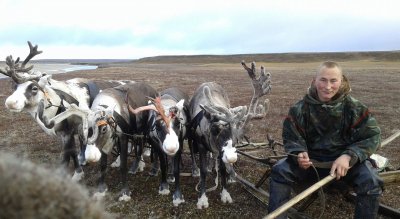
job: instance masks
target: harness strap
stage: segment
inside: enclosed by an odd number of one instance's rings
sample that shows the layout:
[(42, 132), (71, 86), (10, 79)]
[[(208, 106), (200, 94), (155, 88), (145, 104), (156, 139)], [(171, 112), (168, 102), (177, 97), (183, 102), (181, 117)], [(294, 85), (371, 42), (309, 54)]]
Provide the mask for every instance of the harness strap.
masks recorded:
[(316, 168), (330, 169), (332, 167), (333, 161), (329, 161), (325, 162), (318, 161), (311, 159), (310, 160)]
[(122, 132), (127, 133), (131, 133), (132, 131), (129, 124), (128, 123), (123, 117), (123, 116), (118, 113), (119, 112), (114, 111), (113, 114), (113, 118), (114, 118), (117, 125), (121, 128)]
[(97, 86), (95, 82), (90, 81), (86, 83), (79, 83), (80, 86), (84, 86), (88, 89), (89, 99), (89, 106), (90, 108), (95, 98), (100, 91), (99, 87)]
[(72, 104), (72, 103), (77, 105), (78, 106), (79, 106), (79, 102), (73, 97), (67, 93), (61, 90), (53, 88), (53, 89), (60, 98), (65, 100), (66, 101), (70, 104)]
[(189, 129), (194, 129), (192, 130), (196, 129), (199, 125), (201, 120), (204, 116), (204, 112), (202, 109), (191, 121), (188, 126)]

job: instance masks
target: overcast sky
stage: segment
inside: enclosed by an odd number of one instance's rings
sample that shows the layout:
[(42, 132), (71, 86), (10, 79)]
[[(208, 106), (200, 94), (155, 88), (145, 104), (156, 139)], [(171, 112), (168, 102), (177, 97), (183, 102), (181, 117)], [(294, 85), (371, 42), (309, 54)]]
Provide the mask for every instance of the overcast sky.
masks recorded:
[(305, 0), (184, 0), (125, 0), (0, 0), (0, 59), (4, 60), (7, 55), (24, 58), (29, 52), (27, 41), (38, 44), (43, 53), (35, 58), (39, 59), (52, 58), (83, 58), (132, 59), (151, 56), (164, 55), (271, 53), (298, 52), (370, 51), (400, 50), (400, 2), (396, 0), (345, 0), (341, 1)]

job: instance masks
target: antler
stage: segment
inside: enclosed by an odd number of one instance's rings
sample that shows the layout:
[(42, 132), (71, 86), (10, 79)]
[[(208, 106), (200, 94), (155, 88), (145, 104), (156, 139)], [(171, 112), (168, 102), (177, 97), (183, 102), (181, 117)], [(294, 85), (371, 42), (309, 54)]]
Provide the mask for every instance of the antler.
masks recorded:
[(213, 105), (201, 105), (202, 108), (204, 108), (214, 116), (218, 119), (226, 122), (230, 123), (234, 121), (234, 114), (227, 108), (223, 106), (216, 105), (213, 100), (210, 89), (208, 86), (205, 86), (203, 91), (205, 95), (205, 97), (209, 99), (209, 103)]
[(244, 134), (244, 130), (247, 125), (251, 119), (259, 119), (264, 117), (268, 108), (269, 104), (269, 99), (265, 100), (264, 105), (258, 105), (259, 98), (267, 94), (271, 91), (271, 78), (270, 73), (265, 73), (265, 69), (262, 65), (260, 75), (257, 79), (256, 72), (256, 65), (253, 61), (250, 69), (244, 61), (240, 62), (244, 68), (248, 73), (249, 76), (252, 80), (253, 91), (253, 95), (247, 112), (238, 123), (239, 134), (242, 136)]
[[(149, 99), (153, 104), (154, 105), (149, 105), (136, 108), (137, 109), (134, 109), (129, 105), (128, 100), (128, 92), (125, 98), (125, 101), (127, 105), (128, 109), (131, 113), (136, 114), (143, 111), (148, 110), (153, 110), (159, 113), (159, 114), (166, 124), (167, 128), (169, 128), (170, 124), (170, 118), (165, 115), (165, 111), (164, 108), (161, 103), (161, 99), (159, 96), (154, 99), (155, 98), (148, 97)], [(169, 129), (167, 129), (167, 132), (169, 132)]]
[[(0, 68), (0, 73), (12, 78), (16, 83), (20, 84), (30, 80), (37, 80), (43, 75), (39, 74), (29, 74), (28, 72), (33, 69), (33, 65), (29, 66), (30, 67), (25, 68), (25, 65), (35, 56), (43, 52), (37, 50), (38, 46), (32, 46), (31, 42), (27, 41), (30, 48), (30, 52), (29, 54), (21, 65), (20, 67), (19, 62), (19, 57), (14, 61), (12, 55), (6, 57), (6, 62), (7, 66), (5, 70), (1, 69)], [(21, 76), (17, 73), (21, 73), (19, 72), (28, 73), (28, 75)]]
[(29, 40), (28, 42), (28, 46), (29, 44), (30, 51), (29, 55), (25, 58), (24, 62), (23, 62), (19, 71), (23, 72), (27, 72), (31, 70), (33, 67), (33, 65), (25, 69), (25, 65), (35, 56), (42, 53), (42, 51), (38, 51), (38, 45), (32, 46), (31, 42)]

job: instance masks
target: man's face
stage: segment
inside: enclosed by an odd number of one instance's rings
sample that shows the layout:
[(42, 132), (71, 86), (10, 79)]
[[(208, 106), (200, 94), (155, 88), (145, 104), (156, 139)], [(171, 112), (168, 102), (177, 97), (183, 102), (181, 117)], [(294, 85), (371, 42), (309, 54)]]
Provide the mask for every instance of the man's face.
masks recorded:
[(318, 74), (315, 79), (315, 84), (317, 91), (319, 100), (323, 102), (328, 102), (336, 95), (339, 90), (340, 86), (342, 82), (342, 75), (339, 69), (335, 67), (331, 68), (323, 67)]

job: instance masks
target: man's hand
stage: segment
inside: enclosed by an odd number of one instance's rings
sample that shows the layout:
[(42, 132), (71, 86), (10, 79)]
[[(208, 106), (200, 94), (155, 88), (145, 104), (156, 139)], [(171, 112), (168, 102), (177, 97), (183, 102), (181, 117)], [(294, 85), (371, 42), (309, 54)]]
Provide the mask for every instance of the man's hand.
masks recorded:
[(312, 164), (312, 162), (310, 160), (307, 152), (302, 152), (298, 154), (297, 159), (299, 166), (304, 169), (308, 169)]
[(351, 156), (347, 154), (344, 154), (342, 155), (336, 159), (332, 165), (330, 172), (330, 173), (333, 177), (334, 176), (336, 172), (336, 179), (339, 180), (340, 178), (345, 176), (350, 168), (350, 164)]

